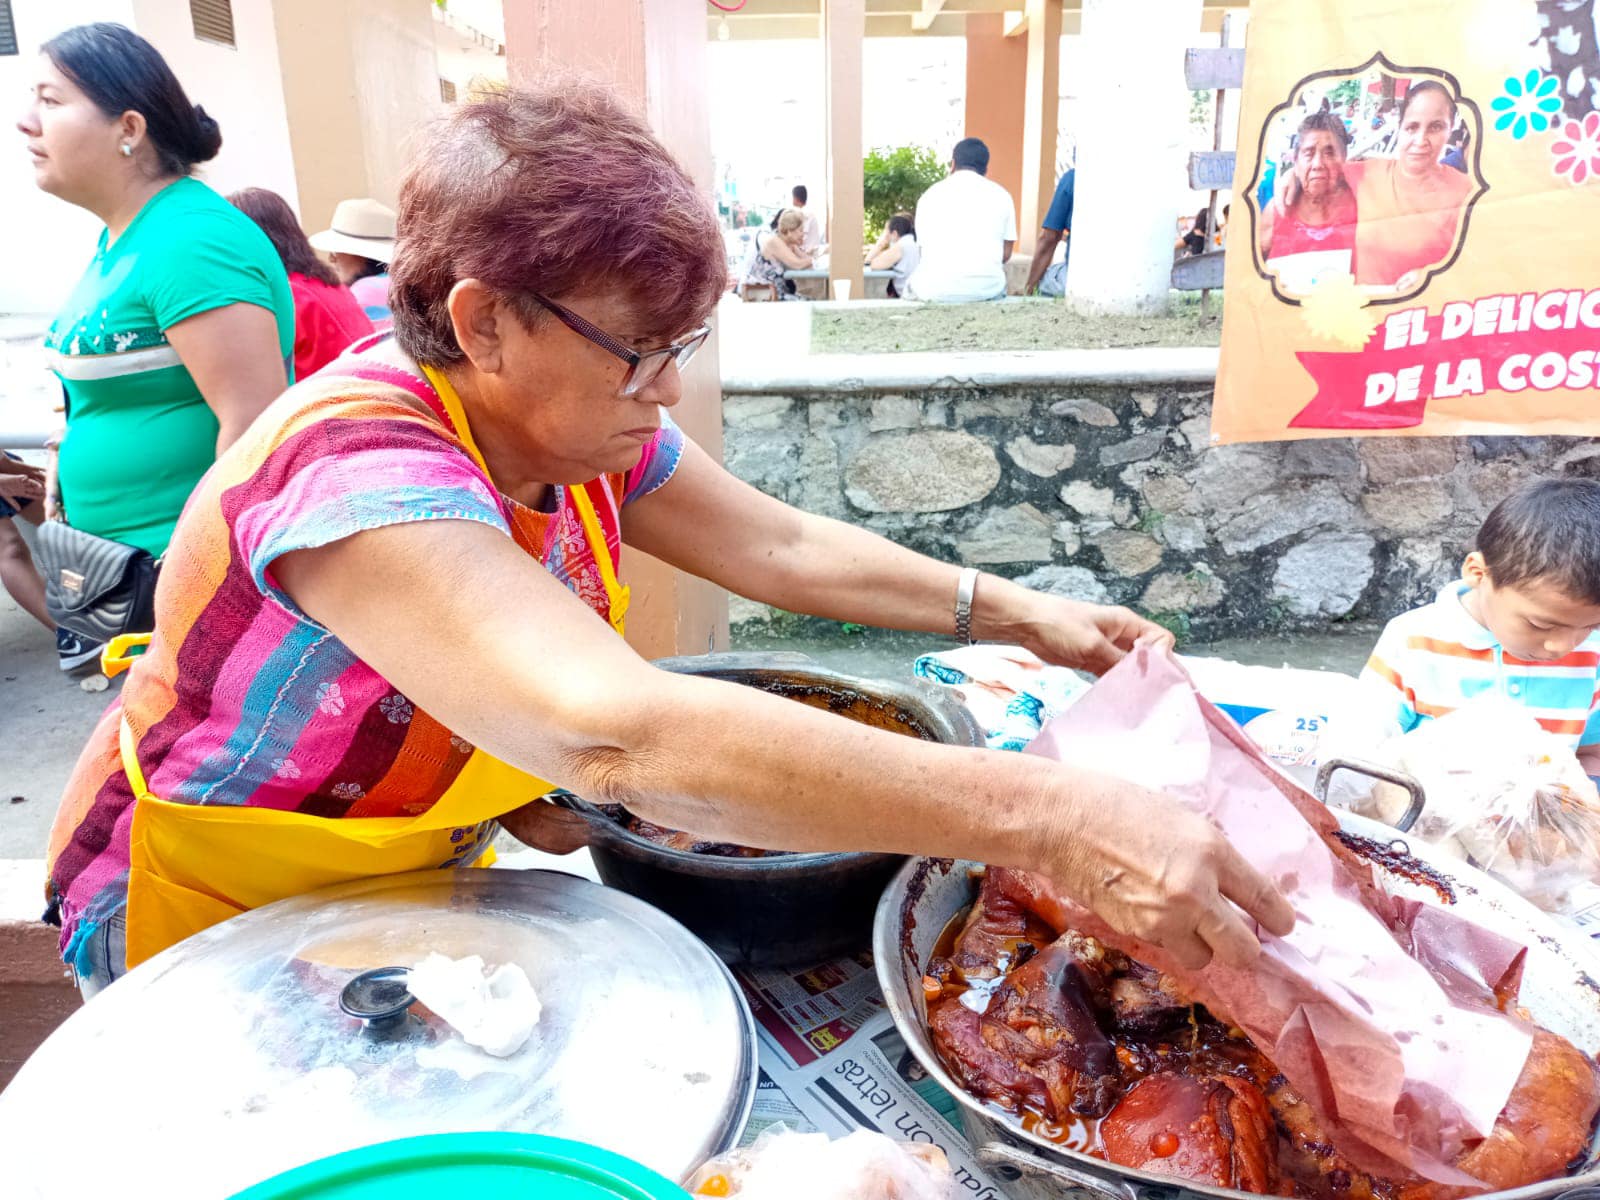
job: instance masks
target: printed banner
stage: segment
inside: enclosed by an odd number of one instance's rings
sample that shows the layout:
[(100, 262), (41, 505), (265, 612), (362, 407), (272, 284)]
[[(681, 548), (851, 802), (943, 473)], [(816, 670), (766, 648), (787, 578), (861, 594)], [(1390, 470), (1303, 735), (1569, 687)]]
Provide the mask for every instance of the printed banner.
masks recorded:
[(1322, 6), (1289, 0), (1253, 0), (1226, 266), (1222, 355), (1212, 425), (1213, 443), (1361, 435), (1600, 434), (1600, 29), (1600, 0), (1346, 0)]

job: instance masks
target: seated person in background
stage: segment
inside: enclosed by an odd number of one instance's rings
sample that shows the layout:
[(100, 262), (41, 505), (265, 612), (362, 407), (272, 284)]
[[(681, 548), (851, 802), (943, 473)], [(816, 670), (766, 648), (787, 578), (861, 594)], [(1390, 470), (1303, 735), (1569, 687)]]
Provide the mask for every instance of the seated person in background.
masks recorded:
[[(1065, 280), (1071, 244), (1070, 233), (1073, 218), (1075, 189), (1075, 168), (1069, 168), (1060, 178), (1038, 235), (1028, 278), (1023, 289), (1023, 295), (1032, 294), (1036, 287), (1040, 295), (1062, 298), (1065, 294)], [(1060, 263), (1052, 262), (1058, 245), (1064, 245)]]
[(68, 671), (82, 665), (98, 655), (99, 646), (55, 625), (46, 607), (44, 581), (21, 534), (15, 527), (15, 517), (37, 525), (43, 516), (46, 485), (44, 469), (27, 464), (11, 453), (0, 449), (0, 585), (22, 609), (55, 635), (61, 670)]
[(1005, 263), (1009, 260), (1017, 238), (1015, 207), (1009, 192), (985, 177), (989, 159), (988, 147), (978, 138), (965, 138), (955, 146), (949, 176), (929, 188), (919, 200), (914, 221), (921, 249), (921, 262), (908, 281), (909, 295), (918, 300), (954, 303), (1003, 299), (1006, 293)]
[[(792, 209), (801, 213), (803, 220), (802, 234), (799, 245), (801, 251), (814, 259), (824, 246), (820, 223), (814, 213), (807, 210), (808, 190), (805, 185), (795, 185), (792, 190)], [(779, 219), (785, 210), (780, 210), (773, 217), (770, 228), (776, 232)]]
[(1449, 136), (1447, 147), (1440, 159), (1441, 164), (1451, 167), (1465, 175), (1468, 169), (1465, 158), (1465, 152), (1470, 136), (1464, 124), (1457, 126)]
[(229, 202), (252, 219), (267, 236), (287, 270), (295, 311), (294, 379), (305, 379), (342, 353), (347, 346), (375, 331), (372, 323), (350, 290), (342, 285), (330, 266), (317, 257), (291, 208), (281, 196), (267, 189), (247, 188), (228, 195)]
[(376, 330), (385, 331), (392, 326), (392, 315), (388, 301), (389, 275), (388, 264), (393, 260), (396, 230), (396, 214), (386, 206), (370, 198), (343, 200), (336, 207), (330, 228), (310, 236), (310, 246), (329, 255), (341, 283), (351, 291)]
[(887, 286), (889, 298), (902, 298), (906, 295), (907, 281), (920, 262), (921, 252), (916, 239), (913, 221), (909, 213), (897, 213), (889, 220), (877, 244), (869, 249), (866, 265), (869, 270), (890, 270), (894, 273)]
[(1210, 221), (1210, 213), (1209, 206), (1198, 210), (1187, 231), (1176, 240), (1175, 249), (1192, 256), (1206, 253), (1208, 239), (1207, 232)]
[(773, 229), (763, 229), (757, 233), (753, 255), (743, 281), (745, 285), (768, 285), (774, 287), (780, 299), (797, 299), (794, 284), (783, 276), (787, 269), (811, 269), (814, 259), (800, 248), (804, 230), (804, 215), (796, 209), (785, 209), (775, 220)]
[(1476, 536), (1476, 549), (1465, 558), (1461, 580), (1446, 587), (1434, 602), (1396, 618), (1386, 627), (1360, 679), (1403, 733), (1491, 692), (1526, 706), (1545, 730), (1568, 739), (1588, 775), (1600, 775), (1600, 533), (1600, 481), (1545, 480), (1523, 488), (1494, 507)]

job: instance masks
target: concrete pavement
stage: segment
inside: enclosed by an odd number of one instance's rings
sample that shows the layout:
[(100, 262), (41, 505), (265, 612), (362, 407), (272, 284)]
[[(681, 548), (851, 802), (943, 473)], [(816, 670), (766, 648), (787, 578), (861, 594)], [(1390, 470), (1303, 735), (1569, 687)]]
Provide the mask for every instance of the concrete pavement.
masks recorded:
[(53, 637), (0, 590), (0, 859), (42, 859), (47, 834), (61, 791), (94, 724), (116, 693), (117, 683), (102, 693), (82, 691), (79, 679), (66, 676), (59, 670)]

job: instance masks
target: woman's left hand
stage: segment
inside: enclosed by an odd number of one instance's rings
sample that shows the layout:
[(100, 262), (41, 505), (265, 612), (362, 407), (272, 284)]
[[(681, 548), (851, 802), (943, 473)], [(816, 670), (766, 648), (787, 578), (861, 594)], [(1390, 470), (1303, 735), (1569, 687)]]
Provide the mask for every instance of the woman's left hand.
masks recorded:
[(1030, 633), (1021, 643), (1046, 663), (1080, 669), (1099, 676), (1118, 663), (1139, 641), (1171, 648), (1175, 640), (1171, 632), (1126, 608), (1097, 605), (1034, 592), (1028, 622)]

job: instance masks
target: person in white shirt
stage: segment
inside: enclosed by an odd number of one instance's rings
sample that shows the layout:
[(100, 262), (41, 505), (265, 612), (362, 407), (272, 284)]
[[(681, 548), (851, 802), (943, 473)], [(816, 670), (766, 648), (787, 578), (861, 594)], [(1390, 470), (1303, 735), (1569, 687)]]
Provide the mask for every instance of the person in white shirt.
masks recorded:
[[(823, 240), (820, 222), (814, 214), (806, 209), (808, 198), (808, 190), (805, 185), (797, 185), (792, 188), (793, 211), (798, 211), (803, 219), (801, 239), (797, 248), (807, 256), (813, 258), (825, 248)], [(778, 227), (778, 220), (782, 213), (790, 210), (781, 210), (774, 217), (770, 224), (770, 228), (776, 231)]]
[(910, 297), (918, 300), (956, 303), (1004, 299), (1006, 292), (1005, 263), (1010, 259), (1017, 237), (1014, 201), (1004, 187), (985, 178), (989, 157), (988, 147), (978, 138), (967, 138), (957, 143), (953, 153), (950, 176), (927, 189), (918, 202), (914, 223), (922, 259), (907, 283)]

